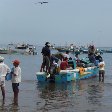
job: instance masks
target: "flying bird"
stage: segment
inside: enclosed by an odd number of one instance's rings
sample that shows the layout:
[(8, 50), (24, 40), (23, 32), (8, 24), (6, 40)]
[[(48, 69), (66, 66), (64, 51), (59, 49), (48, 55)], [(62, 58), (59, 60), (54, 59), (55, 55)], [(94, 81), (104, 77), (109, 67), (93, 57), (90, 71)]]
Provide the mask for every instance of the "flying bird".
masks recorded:
[(47, 2), (39, 2), (38, 3), (42, 4), (45, 3), (49, 3)]

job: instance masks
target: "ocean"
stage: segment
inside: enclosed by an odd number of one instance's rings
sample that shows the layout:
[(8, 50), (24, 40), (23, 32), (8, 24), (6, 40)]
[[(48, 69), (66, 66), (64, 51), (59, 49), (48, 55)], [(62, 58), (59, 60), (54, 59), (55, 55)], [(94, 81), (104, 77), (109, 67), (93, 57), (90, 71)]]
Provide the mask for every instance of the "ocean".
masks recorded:
[[(22, 81), (20, 84), (19, 89), (20, 87), (19, 95), (18, 106), (13, 105), (13, 93), (10, 81), (6, 81), (6, 87), (5, 85), (6, 93), (6, 98), (4, 106), (2, 103), (2, 94), (0, 90), (0, 112), (112, 112), (112, 54), (110, 53), (104, 53), (102, 56), (104, 60), (106, 65), (105, 68), (105, 78), (104, 82), (100, 82), (98, 81), (98, 77), (86, 80), (82, 80), (78, 82), (70, 82), (61, 84), (49, 83), (43, 84), (45, 83), (38, 83), (37, 79), (36, 78), (36, 74), (40, 69), (41, 61), (42, 63), (41, 47), (38, 47), (37, 50), (38, 54), (36, 55), (27, 55), (11, 54), (13, 55), (4, 54), (0, 55), (5, 58), (4, 62), (10, 67), (12, 67), (12, 61), (15, 59), (19, 59), (21, 63), (20, 62), (20, 66), (22, 70)], [(81, 57), (86, 57), (86, 54), (81, 54)], [(75, 55), (71, 54), (72, 58), (73, 57)], [(57, 52), (53, 50), (52, 52)]]

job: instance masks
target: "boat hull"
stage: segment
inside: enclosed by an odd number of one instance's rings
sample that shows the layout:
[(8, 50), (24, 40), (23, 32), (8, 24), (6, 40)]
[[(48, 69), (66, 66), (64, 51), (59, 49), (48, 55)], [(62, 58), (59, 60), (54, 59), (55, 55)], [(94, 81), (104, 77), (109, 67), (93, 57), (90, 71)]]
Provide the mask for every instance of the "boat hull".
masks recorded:
[[(54, 81), (56, 83), (62, 83), (74, 81), (83, 80), (95, 77), (97, 76), (99, 71), (97, 67), (90, 67), (86, 68), (86, 71), (82, 74), (80, 74), (78, 69), (68, 70), (63, 70), (59, 72), (61, 73), (55, 74)], [(47, 76), (45, 72), (37, 72), (36, 74), (38, 82), (50, 82), (52, 80), (54, 79), (47, 78)]]
[(0, 50), (0, 54), (13, 54), (18, 53), (14, 50)]

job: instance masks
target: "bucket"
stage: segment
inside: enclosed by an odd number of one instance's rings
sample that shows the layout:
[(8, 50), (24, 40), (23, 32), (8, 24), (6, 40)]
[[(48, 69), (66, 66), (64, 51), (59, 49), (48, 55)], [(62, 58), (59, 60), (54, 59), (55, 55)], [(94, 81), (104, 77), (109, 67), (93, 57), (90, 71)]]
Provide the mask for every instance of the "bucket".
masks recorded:
[(12, 74), (11, 73), (7, 73), (5, 77), (6, 78), (4, 79), (8, 81), (12, 79)]

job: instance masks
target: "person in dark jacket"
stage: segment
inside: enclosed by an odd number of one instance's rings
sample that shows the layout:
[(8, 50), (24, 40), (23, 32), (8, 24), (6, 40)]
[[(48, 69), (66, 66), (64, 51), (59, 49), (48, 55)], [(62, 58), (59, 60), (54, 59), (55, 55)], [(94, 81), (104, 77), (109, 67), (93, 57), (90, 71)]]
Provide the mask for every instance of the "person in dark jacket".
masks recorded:
[[(51, 54), (50, 47), (51, 46), (49, 42), (46, 42), (44, 47), (42, 48), (42, 52), (41, 52), (43, 56), (43, 60), (40, 71), (42, 72), (43, 71), (48, 72), (46, 73), (50, 73), (50, 58)], [(46, 70), (45, 68), (46, 66)]]

